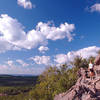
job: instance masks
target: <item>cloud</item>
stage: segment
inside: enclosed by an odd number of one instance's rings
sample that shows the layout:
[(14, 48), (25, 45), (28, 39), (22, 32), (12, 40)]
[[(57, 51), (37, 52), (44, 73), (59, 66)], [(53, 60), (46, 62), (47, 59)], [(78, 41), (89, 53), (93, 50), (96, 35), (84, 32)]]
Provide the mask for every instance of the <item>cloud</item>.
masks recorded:
[(56, 27), (50, 23), (46, 23), (40, 22), (37, 24), (35, 29), (30, 30), (27, 32), (24, 31), (24, 26), (19, 22), (18, 21), (18, 20), (11, 17), (6, 14), (2, 14), (0, 17), (0, 47), (1, 47), (0, 49), (0, 53), (3, 52), (10, 50), (14, 50), (29, 49), (35, 48), (40, 45), (46, 45), (48, 44), (48, 40), (52, 40), (53, 41), (66, 38), (69, 40), (67, 41), (72, 41), (74, 36), (74, 34), (71, 34), (75, 28), (74, 24), (68, 24), (66, 21), (63, 25), (62, 23), (59, 27)]
[(29, 58), (35, 62), (35, 63), (41, 65), (39, 64), (49, 65), (50, 63), (50, 56), (37, 56)]
[(36, 7), (36, 6), (32, 4), (30, 0), (17, 0), (18, 5), (19, 5), (25, 8), (26, 9), (31, 9)]
[(44, 46), (41, 46), (37, 49), (42, 53), (46, 53), (44, 52), (49, 50), (49, 48)]
[(46, 41), (45, 37), (36, 31), (34, 30), (32, 30), (27, 33), (24, 31), (24, 27), (15, 19), (12, 18), (5, 14), (3, 14), (2, 16), (1, 14), (0, 21), (0, 34), (2, 34), (0, 37), (0, 45), (1, 49), (0, 47), (0, 52), (4, 52), (10, 50), (21, 50), (22, 48), (26, 49), (30, 49), (34, 48), (38, 45), (41, 44), (45, 44), (46, 42)]
[(11, 60), (9, 60), (5, 63), (9, 65), (8, 66), (12, 67), (13, 65), (13, 61)]
[(67, 55), (63, 54), (58, 54), (57, 56), (56, 54), (54, 61), (57, 63), (61, 64), (66, 63), (67, 57)]
[(99, 12), (100, 12), (100, 3), (97, 3), (95, 4), (90, 7), (90, 11), (92, 12), (96, 12), (94, 11)]
[(72, 33), (75, 28), (74, 24), (69, 24), (66, 22), (63, 24), (62, 24), (58, 27), (53, 26), (50, 22), (48, 23), (39, 22), (37, 26), (37, 31), (40, 31), (42, 35), (43, 34), (46, 38), (47, 39), (53, 40), (64, 39), (66, 36), (69, 42), (72, 41), (75, 34), (71, 34), (71, 31)]
[[(90, 47), (84, 48), (77, 51), (76, 50), (76, 55), (80, 56), (87, 59), (91, 56), (96, 57), (98, 53), (98, 52), (100, 49), (100, 47), (92, 46)], [(74, 51), (73, 53), (75, 53)]]
[(5, 14), (4, 14), (0, 16), (0, 34), (2, 34), (0, 37), (0, 45), (1, 49), (0, 47), (0, 52), (3, 52), (9, 50), (20, 50), (20, 47), (17, 46), (17, 43), (15, 46), (15, 42), (16, 44), (17, 42), (22, 40), (25, 39), (25, 31), (24, 33), (23, 28), (21, 24), (20, 23), (19, 24), (17, 20), (12, 18)]
[[(30, 66), (32, 64), (28, 64), (23, 61), (24, 60), (18, 59), (16, 61), (10, 60), (6, 61), (6, 63), (4, 64), (0, 64), (0, 74), (31, 74), (38, 75), (42, 73), (45, 69), (45, 67), (35, 67), (35, 65)], [(77, 50), (78, 51), (71, 51), (66, 54), (57, 54), (54, 58), (54, 60), (53, 58), (55, 64), (57, 65), (61, 64), (68, 63), (71, 61), (73, 61), (76, 56), (80, 56), (87, 59), (91, 56), (96, 57), (97, 55), (97, 53), (100, 49), (100, 47), (92, 46), (90, 47), (89, 47)], [(43, 64), (47, 66), (48, 65), (54, 65), (53, 63), (51, 64), (51, 57), (49, 56), (34, 56), (36, 57), (31, 57), (30, 59), (35, 62), (35, 63), (39, 65)], [(15, 64), (16, 62), (24, 66), (28, 66), (29, 67), (23, 67), (16, 64)]]
[(16, 62), (20, 64), (24, 67), (29, 66), (29, 64), (24, 62), (23, 60), (19, 59), (17, 59)]
[(5, 64), (0, 64), (0, 74), (10, 74), (17, 75), (15, 74), (26, 75), (40, 75), (44, 70), (44, 68), (38, 67), (34, 67), (36, 66), (32, 67), (28, 67), (14, 66), (16, 65), (12, 66), (8, 67), (10, 66)]
[[(28, 74), (31, 75), (38, 75), (42, 73), (44, 71), (45, 67), (40, 68), (42, 67), (35, 67), (35, 65), (31, 65), (30, 63), (27, 63), (20, 59), (15, 60), (17, 61), (10, 60), (6, 61), (1, 64), (0, 65), (0, 74), (15, 74), (13, 75), (17, 74), (21, 74), (24, 75), (22, 74), (26, 75)], [(16, 64), (18, 63), (21, 65)]]
[(61, 64), (68, 63), (71, 61), (73, 61), (75, 57), (79, 56), (83, 58), (87, 59), (92, 56), (95, 57), (97, 56), (97, 53), (100, 49), (100, 47), (92, 46), (90, 47), (84, 48), (77, 51), (73, 51), (69, 52), (66, 54), (60, 54), (56, 55), (54, 60), (57, 64)]
[(4, 39), (0, 37), (0, 53), (2, 53), (9, 50), (20, 50), (20, 48), (10, 43)]

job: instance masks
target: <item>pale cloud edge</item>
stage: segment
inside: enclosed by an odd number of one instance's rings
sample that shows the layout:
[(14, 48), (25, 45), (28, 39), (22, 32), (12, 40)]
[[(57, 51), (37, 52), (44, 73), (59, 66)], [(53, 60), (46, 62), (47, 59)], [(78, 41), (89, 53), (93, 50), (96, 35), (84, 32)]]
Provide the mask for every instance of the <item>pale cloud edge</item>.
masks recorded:
[(99, 12), (100, 14), (100, 3), (97, 3), (93, 5), (89, 8), (90, 12)]
[(51, 64), (51, 60), (50, 56), (37, 56), (29, 58), (32, 60), (37, 64), (41, 65), (42, 64), (47, 66)]
[[(85, 48), (77, 50), (78, 51), (71, 51), (66, 54), (59, 54), (55, 55), (53, 59), (52, 59), (51, 58), (51, 56), (47, 56), (43, 55), (44, 56), (38, 56), (30, 57), (29, 59), (33, 62), (35, 62), (35, 65), (33, 66), (29, 66), (31, 65), (30, 63), (26, 63), (26, 62), (20, 59), (14, 60), (16, 61), (10, 60), (6, 61), (4, 64), (0, 64), (0, 74), (5, 74), (3, 73), (10, 74), (27, 74), (38, 75), (42, 73), (45, 69), (45, 67), (41, 67), (40, 65), (49, 67), (49, 65), (57, 65), (55, 66), (60, 65), (65, 63), (69, 63), (69, 62), (74, 60), (75, 57), (79, 56), (83, 58), (87, 59), (92, 56), (95, 57), (98, 55), (98, 51), (100, 50), (100, 47), (92, 46)], [(19, 65), (16, 65), (16, 63), (19, 63)], [(53, 60), (53, 63), (52, 61), (50, 60)], [(35, 67), (36, 66), (38, 67)]]
[(66, 54), (58, 54), (53, 57), (53, 63), (51, 60), (51, 56), (40, 56), (30, 57), (30, 60), (33, 60), (35, 63), (41, 65), (39, 64), (49, 65), (60, 64), (69, 63), (75, 60), (73, 59), (76, 58), (78, 55), (78, 57), (82, 57), (83, 59), (87, 59), (92, 56), (92, 57), (96, 57), (98, 55), (98, 51), (100, 51), (100, 47), (92, 46), (85, 48), (77, 50), (78, 51), (71, 51)]
[(54, 61), (57, 63), (55, 64), (60, 64), (69, 63), (73, 61), (75, 57), (79, 56), (80, 57), (87, 59), (92, 56), (95, 57), (97, 56), (98, 52), (100, 49), (100, 47), (92, 46), (90, 47), (84, 48), (77, 51), (73, 51), (69, 52), (66, 54), (58, 54), (56, 55)]
[(26, 9), (31, 9), (36, 7), (36, 5), (35, 4), (31, 4), (33, 3), (29, 0), (17, 0), (17, 4), (21, 6)]
[(17, 59), (16, 62), (23, 66), (24, 67), (30, 66), (29, 65), (29, 64), (20, 59)]
[(49, 48), (45, 46), (41, 46), (37, 49), (42, 53), (44, 53), (49, 50)]

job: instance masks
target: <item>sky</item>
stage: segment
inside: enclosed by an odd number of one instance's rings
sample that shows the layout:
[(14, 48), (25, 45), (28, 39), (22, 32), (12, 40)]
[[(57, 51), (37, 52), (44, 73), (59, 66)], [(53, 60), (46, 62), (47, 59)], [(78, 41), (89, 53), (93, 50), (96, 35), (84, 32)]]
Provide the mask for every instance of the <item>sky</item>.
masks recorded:
[(80, 56), (87, 59), (91, 56), (97, 57), (97, 53), (100, 49), (100, 0), (77, 0), (77, 2), (74, 0), (0, 0), (0, 74), (19, 74), (34, 75), (38, 75), (42, 73), (46, 68), (50, 66), (59, 65), (73, 61), (76, 56)]

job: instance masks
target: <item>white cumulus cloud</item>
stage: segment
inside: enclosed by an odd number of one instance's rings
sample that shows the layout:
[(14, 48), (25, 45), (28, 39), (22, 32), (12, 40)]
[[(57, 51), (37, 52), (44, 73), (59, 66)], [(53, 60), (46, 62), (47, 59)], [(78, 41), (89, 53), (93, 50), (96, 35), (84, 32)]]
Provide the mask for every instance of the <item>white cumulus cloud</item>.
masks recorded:
[(100, 47), (92, 46), (90, 47), (84, 48), (77, 51), (73, 51), (69, 52), (66, 54), (60, 54), (56, 55), (54, 60), (57, 64), (61, 64), (68, 63), (71, 61), (73, 61), (75, 57), (79, 56), (83, 58), (87, 59), (92, 56), (95, 57), (96, 57), (98, 53), (97, 53), (100, 49)]
[(49, 48), (44, 46), (41, 46), (37, 49), (42, 53), (46, 53), (44, 52), (49, 50)]
[[(24, 26), (19, 22), (18, 21), (18, 20), (11, 17), (6, 14), (2, 14), (0, 17), (0, 47), (1, 47), (0, 49), (0, 53), (3, 52), (10, 50), (16, 50), (27, 49), (31, 49), (36, 47), (40, 45), (46, 45), (48, 44), (48, 40), (53, 40), (53, 41), (55, 40), (67, 38), (69, 40), (67, 41), (72, 41), (74, 36), (74, 34), (72, 34), (72, 33), (75, 28), (74, 24), (68, 24), (66, 21), (65, 23), (60, 25), (59, 27), (55, 27), (55, 26), (49, 23), (46, 23), (40, 22), (37, 24), (35, 29), (30, 30), (27, 32), (24, 31)], [(48, 48), (45, 48), (45, 52), (46, 50)]]
[(14, 62), (11, 60), (9, 60), (5, 63), (9, 66), (12, 67)]
[(40, 31), (42, 35), (43, 34), (46, 38), (47, 39), (53, 40), (64, 39), (66, 36), (69, 42), (73, 40), (73, 36), (76, 34), (71, 34), (71, 31), (72, 33), (75, 28), (74, 24), (68, 24), (66, 21), (63, 25), (62, 23), (59, 27), (56, 27), (50, 23), (47, 23), (39, 22), (37, 26), (37, 31)]
[(18, 5), (19, 5), (25, 8), (26, 9), (30, 9), (35, 8), (35, 5), (32, 4), (30, 0), (17, 0)]
[(29, 66), (29, 64), (24, 62), (23, 60), (19, 59), (17, 59), (16, 62), (17, 62), (23, 66), (24, 67)]
[(67, 55), (63, 54), (58, 54), (57, 56), (56, 54), (54, 61), (59, 64), (61, 64), (66, 63), (67, 57)]
[(100, 12), (100, 3), (97, 3), (95, 4), (90, 7), (90, 11), (92, 12), (97, 11), (95, 12)]
[(50, 56), (37, 56), (29, 58), (34, 61), (36, 64), (40, 64), (49, 65), (50, 63)]

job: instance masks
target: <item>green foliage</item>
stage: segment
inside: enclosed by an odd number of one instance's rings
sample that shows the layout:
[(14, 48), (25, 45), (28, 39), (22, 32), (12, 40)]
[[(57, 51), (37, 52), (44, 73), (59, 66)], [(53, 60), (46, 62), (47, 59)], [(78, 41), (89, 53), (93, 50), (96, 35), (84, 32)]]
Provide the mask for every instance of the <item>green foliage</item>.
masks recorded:
[(60, 68), (54, 67), (50, 67), (47, 69), (40, 75), (39, 80), (39, 84), (37, 84), (34, 90), (30, 92), (31, 97), (35, 99), (33, 100), (53, 100), (54, 96), (57, 94), (64, 92), (69, 89), (69, 88), (75, 84), (77, 78), (77, 74), (76, 74), (78, 69), (77, 67), (71, 68), (73, 69), (68, 69), (68, 67), (65, 63), (64, 65), (60, 66)]
[(88, 68), (88, 63), (89, 61), (85, 59), (81, 58), (83, 57), (78, 57), (78, 56), (73, 60), (75, 61), (71, 62), (71, 64), (73, 67), (82, 68)]
[(73, 62), (70, 63), (70, 66), (69, 66), (66, 64), (61, 65), (59, 68), (55, 66), (56, 67), (50, 67), (43, 72), (40, 76), (38, 82), (38, 83), (35, 87), (30, 93), (30, 97), (34, 99), (32, 100), (53, 100), (55, 95), (59, 94), (60, 93), (64, 92), (71, 88), (76, 82), (77, 78), (77, 72), (79, 69), (80, 68), (88, 68), (88, 64), (91, 59), (92, 61), (93, 62), (95, 58), (93, 57), (88, 58), (90, 59), (84, 59), (81, 57), (76, 57)]
[[(1, 97), (0, 95), (0, 100), (29, 100), (29, 96), (28, 92), (29, 91), (30, 87), (0, 87), (0, 93)], [(27, 91), (25, 90), (29, 90)]]
[(32, 90), (32, 89), (36, 83), (36, 81), (38, 77), (36, 76), (18, 76), (4, 75), (0, 75), (0, 100), (31, 100), (29, 95), (29, 91)]
[(94, 63), (95, 57), (92, 57), (92, 56), (88, 59), (88, 64), (91, 60), (92, 63)]
[(0, 96), (0, 100), (32, 100), (30, 99), (29, 99), (29, 95), (27, 94), (21, 94), (17, 95), (7, 96)]

